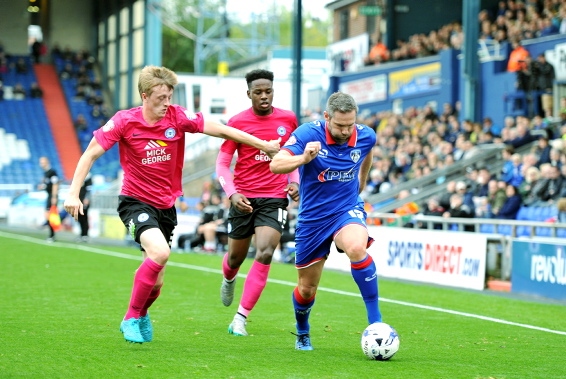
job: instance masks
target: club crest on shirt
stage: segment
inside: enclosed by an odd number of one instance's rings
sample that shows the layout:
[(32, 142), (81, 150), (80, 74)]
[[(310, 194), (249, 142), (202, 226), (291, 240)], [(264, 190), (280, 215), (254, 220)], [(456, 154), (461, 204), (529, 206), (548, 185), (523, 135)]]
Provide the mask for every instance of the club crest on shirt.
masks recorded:
[(350, 157), (354, 163), (357, 163), (359, 160), (361, 156), (361, 152), (359, 149), (355, 149), (350, 152)]
[(185, 110), (184, 113), (186, 117), (190, 120), (193, 120), (197, 118), (196, 114), (192, 112), (190, 112), (187, 110)]
[(109, 120), (102, 128), (103, 132), (108, 132), (115, 128), (114, 127), (115, 125), (113, 120)]
[(296, 139), (295, 136), (291, 135), (291, 136), (287, 141), (284, 146), (288, 146), (292, 145), (296, 143)]
[(284, 136), (286, 134), (286, 130), (284, 126), (279, 126), (277, 129), (277, 134), (280, 136)]
[(166, 138), (170, 139), (176, 136), (176, 130), (173, 128), (168, 128), (165, 132), (164, 134)]

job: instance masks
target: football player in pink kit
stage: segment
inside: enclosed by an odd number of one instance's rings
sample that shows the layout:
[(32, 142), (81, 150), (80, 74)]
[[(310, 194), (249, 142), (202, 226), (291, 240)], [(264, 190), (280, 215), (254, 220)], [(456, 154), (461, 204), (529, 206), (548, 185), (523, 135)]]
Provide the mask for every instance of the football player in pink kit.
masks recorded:
[[(256, 256), (245, 280), (241, 300), (237, 312), (228, 328), (229, 333), (239, 336), (247, 336), (246, 319), (258, 300), (266, 284), (274, 250), (278, 246), (285, 223), (289, 196), (296, 202), (298, 198), (298, 170), (293, 171), (290, 175), (273, 174), (269, 168), (270, 158), (253, 148), (231, 141), (225, 141), (220, 149), (216, 166), (218, 178), (231, 203), (228, 219), (228, 251), (224, 257), (222, 267), (224, 276), (221, 287), (221, 301), (226, 306), (231, 305), (234, 295), (235, 279), (241, 265), (247, 256), (252, 237), (255, 233)], [(247, 95), (251, 99), (252, 107), (234, 116), (228, 121), (229, 125), (263, 139), (271, 140), (280, 138), (283, 143), (287, 141), (291, 134), (297, 127), (297, 118), (293, 112), (273, 107), (273, 73), (266, 70), (254, 70), (246, 74), (246, 80), (248, 87)], [(238, 153), (233, 175), (230, 169), (231, 161), (236, 150)]]
[(171, 104), (174, 87), (177, 83), (177, 75), (165, 67), (147, 66), (140, 73), (138, 83), (142, 106), (117, 112), (104, 126), (94, 132), (94, 137), (78, 162), (68, 196), (63, 207), (77, 220), (79, 213), (83, 214), (83, 205), (79, 199), (80, 188), (93, 163), (106, 151), (119, 141), (120, 162), (124, 171), (123, 186), (119, 197), (118, 214), (136, 242), (140, 243), (144, 259), (135, 274), (129, 307), (119, 328), (127, 341), (137, 343), (150, 342), (154, 336), (152, 326), (147, 310), (158, 297), (163, 283), (164, 268), (169, 258), (172, 233), (178, 222), (174, 202), (182, 193), (181, 179), (184, 160), (185, 133), (200, 133), (232, 140), (251, 145), (268, 153), (275, 154), (279, 148), (279, 141), (266, 142), (234, 128), (204, 120), (201, 113), (194, 114), (177, 105)]

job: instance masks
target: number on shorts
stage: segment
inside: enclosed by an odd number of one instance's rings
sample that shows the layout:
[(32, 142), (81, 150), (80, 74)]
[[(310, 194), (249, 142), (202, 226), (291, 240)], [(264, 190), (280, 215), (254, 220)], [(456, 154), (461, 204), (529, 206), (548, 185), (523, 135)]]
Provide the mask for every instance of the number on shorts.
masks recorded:
[(350, 210), (348, 213), (353, 217), (356, 217), (362, 220), (366, 219), (365, 218), (363, 212), (359, 210), (355, 209), (354, 210)]
[(280, 208), (278, 210), (278, 222), (280, 222), (281, 226), (284, 227), (286, 223), (287, 217), (287, 211)]

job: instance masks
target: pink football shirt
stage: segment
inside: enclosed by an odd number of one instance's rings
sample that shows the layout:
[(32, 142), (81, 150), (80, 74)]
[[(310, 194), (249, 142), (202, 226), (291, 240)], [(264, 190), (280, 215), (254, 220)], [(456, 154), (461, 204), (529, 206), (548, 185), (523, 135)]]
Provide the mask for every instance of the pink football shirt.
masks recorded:
[[(288, 183), (288, 174), (273, 174), (269, 168), (270, 158), (262, 151), (250, 146), (225, 139), (220, 149), (223, 152), (232, 155), (237, 151), (238, 155), (234, 171), (234, 184), (237, 191), (249, 198), (267, 197), (272, 198), (286, 198), (287, 194), (284, 189)], [(281, 147), (288, 140), (291, 134), (297, 127), (297, 120), (294, 112), (273, 107), (273, 111), (270, 115), (264, 116), (256, 115), (251, 107), (233, 117), (226, 124), (266, 141), (281, 139)]]
[(204, 121), (201, 113), (192, 113), (177, 105), (170, 105), (164, 118), (150, 127), (142, 117), (142, 106), (117, 112), (104, 126), (94, 132), (94, 136), (99, 144), (106, 150), (110, 149), (115, 143), (119, 142), (120, 163), (124, 171), (124, 176), (121, 194), (132, 197), (160, 209), (166, 209), (174, 205), (176, 198), (182, 194), (182, 170), (184, 162), (185, 132), (192, 133), (203, 133)]

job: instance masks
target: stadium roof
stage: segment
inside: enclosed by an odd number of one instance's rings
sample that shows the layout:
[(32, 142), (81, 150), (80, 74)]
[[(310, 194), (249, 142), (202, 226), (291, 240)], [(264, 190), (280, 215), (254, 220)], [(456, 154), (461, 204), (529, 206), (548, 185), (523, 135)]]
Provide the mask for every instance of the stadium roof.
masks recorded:
[(357, 2), (359, 0), (339, 0), (328, 3), (324, 7), (330, 10), (333, 11), (340, 8), (344, 7)]

